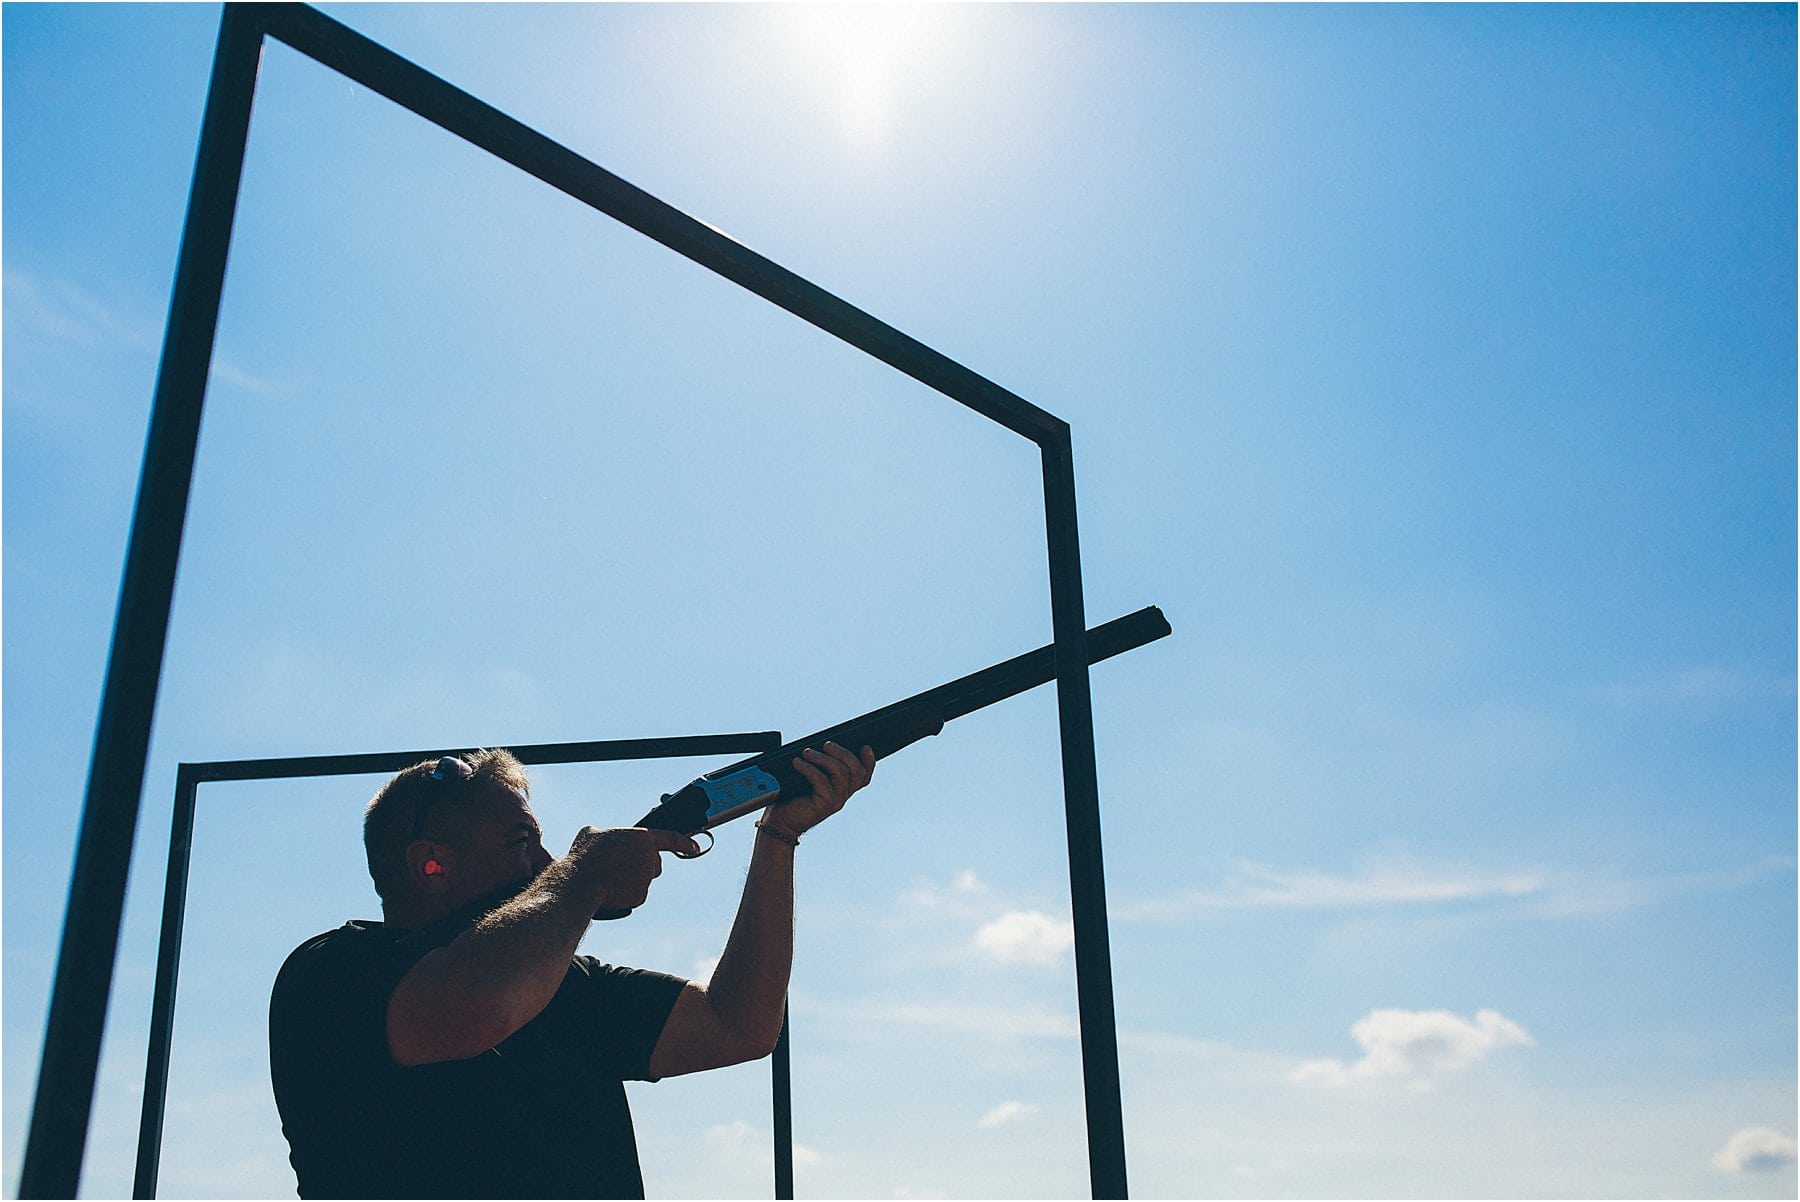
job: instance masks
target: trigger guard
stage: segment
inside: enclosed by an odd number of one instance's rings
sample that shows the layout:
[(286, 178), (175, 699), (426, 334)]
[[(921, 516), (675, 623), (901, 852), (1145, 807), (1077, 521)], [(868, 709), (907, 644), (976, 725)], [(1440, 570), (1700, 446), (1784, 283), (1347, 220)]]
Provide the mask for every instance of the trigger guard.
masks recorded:
[(680, 859), (689, 860), (700, 858), (712, 849), (715, 843), (715, 838), (710, 830), (704, 829), (694, 833), (693, 837), (697, 839), (699, 835), (704, 834), (707, 838), (707, 843), (696, 852), (688, 853), (677, 850), (672, 853)]

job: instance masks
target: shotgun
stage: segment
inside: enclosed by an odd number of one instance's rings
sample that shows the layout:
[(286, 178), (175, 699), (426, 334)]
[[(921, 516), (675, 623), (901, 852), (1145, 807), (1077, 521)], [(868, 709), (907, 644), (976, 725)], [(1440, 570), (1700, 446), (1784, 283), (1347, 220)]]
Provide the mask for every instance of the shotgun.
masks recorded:
[[(641, 828), (673, 831), (692, 836), (707, 831), (709, 843), (690, 859), (711, 850), (711, 829), (775, 802), (809, 795), (812, 786), (790, 766), (806, 747), (820, 748), (831, 740), (855, 753), (868, 745), (879, 760), (923, 738), (937, 734), (947, 722), (1050, 681), (1056, 676), (1053, 643), (807, 736), (701, 776), (669, 795), (634, 825)], [(1152, 606), (1087, 630), (1087, 659), (1091, 665), (1169, 635), (1172, 629), (1159, 608)], [(601, 910), (596, 919), (624, 917), (628, 910)]]

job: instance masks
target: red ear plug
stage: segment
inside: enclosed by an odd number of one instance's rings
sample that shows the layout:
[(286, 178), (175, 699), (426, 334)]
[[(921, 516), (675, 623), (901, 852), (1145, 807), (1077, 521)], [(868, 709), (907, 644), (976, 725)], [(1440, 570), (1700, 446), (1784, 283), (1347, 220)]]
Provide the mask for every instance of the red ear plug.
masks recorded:
[(428, 876), (437, 875), (441, 875), (444, 871), (441, 865), (434, 859), (428, 859), (425, 863), (423, 867), (424, 874)]

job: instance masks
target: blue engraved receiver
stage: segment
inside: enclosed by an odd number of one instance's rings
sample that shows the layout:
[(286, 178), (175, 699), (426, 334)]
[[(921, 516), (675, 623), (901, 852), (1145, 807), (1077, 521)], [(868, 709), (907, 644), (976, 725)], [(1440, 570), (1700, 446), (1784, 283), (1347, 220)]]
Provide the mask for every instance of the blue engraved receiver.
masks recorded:
[[(711, 828), (779, 800), (792, 800), (809, 795), (813, 786), (791, 766), (807, 747), (821, 748), (829, 738), (856, 753), (866, 744), (879, 759), (922, 738), (937, 734), (945, 722), (936, 705), (913, 702), (900, 704), (698, 777), (672, 794), (664, 795), (659, 805), (636, 824), (640, 828), (671, 830), (691, 835), (707, 832), (710, 842), (696, 853), (673, 853), (688, 860), (710, 851)], [(623, 918), (630, 910), (603, 908), (593, 916), (597, 919)]]
[(728, 821), (749, 809), (766, 805), (782, 792), (782, 784), (772, 775), (757, 764), (735, 769), (723, 769), (700, 777), (693, 782), (706, 795), (705, 825), (709, 827)]

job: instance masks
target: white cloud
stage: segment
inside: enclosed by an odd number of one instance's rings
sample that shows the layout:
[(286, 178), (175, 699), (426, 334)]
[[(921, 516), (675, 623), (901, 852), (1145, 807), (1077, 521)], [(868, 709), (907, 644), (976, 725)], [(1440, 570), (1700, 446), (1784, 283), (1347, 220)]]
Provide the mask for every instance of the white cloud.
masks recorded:
[(1741, 1129), (1733, 1134), (1722, 1149), (1712, 1157), (1712, 1164), (1721, 1171), (1732, 1174), (1767, 1172), (1796, 1162), (1796, 1142), (1775, 1130), (1763, 1127)]
[(991, 1129), (1010, 1122), (1020, 1121), (1038, 1113), (1040, 1108), (1036, 1105), (1013, 1100), (1005, 1102), (990, 1110), (980, 1118), (977, 1125), (981, 1129)]
[(1039, 911), (1013, 911), (979, 928), (974, 937), (975, 947), (995, 960), (1008, 963), (1055, 964), (1073, 946), (1073, 927), (1070, 921), (1053, 919)]
[(1429, 1078), (1461, 1071), (1503, 1047), (1533, 1045), (1530, 1035), (1517, 1023), (1491, 1010), (1481, 1010), (1472, 1021), (1444, 1010), (1416, 1011), (1382, 1008), (1370, 1012), (1351, 1026), (1351, 1035), (1364, 1051), (1362, 1058), (1350, 1063), (1333, 1059), (1306, 1061), (1288, 1075), (1294, 1082), (1342, 1085), (1354, 1082), (1401, 1078), (1428, 1085)]

